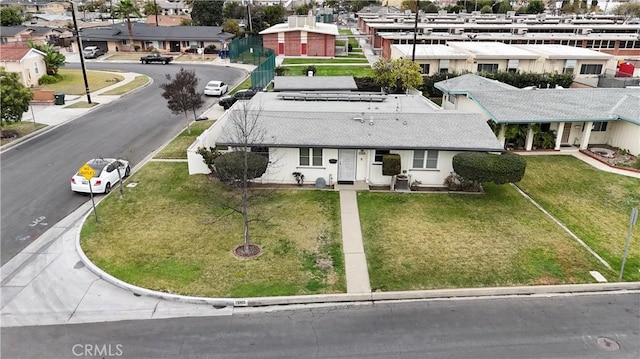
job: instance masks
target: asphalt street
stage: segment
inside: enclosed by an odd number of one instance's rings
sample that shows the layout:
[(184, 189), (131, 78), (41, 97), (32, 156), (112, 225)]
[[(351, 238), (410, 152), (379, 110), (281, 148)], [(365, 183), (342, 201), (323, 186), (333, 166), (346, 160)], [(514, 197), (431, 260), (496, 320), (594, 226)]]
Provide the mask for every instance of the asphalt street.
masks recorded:
[(640, 358), (640, 295), (636, 294), (606, 294), (529, 297), (456, 299), (320, 307), (304, 306), (293, 309), (271, 308), (272, 312), (261, 313), (264, 309), (235, 309), (232, 316), (166, 319), (69, 325), (8, 328), (2, 328), (2, 358), (71, 358), (78, 357), (167, 358), (428, 358), (484, 359), (505, 358)]
[[(1, 227), (0, 238), (1, 263), (4, 264), (55, 224), (88, 200), (88, 197), (71, 193), (69, 186), (69, 179), (83, 163), (92, 158), (103, 157), (120, 157), (130, 160), (134, 167), (151, 153), (158, 149), (182, 130), (187, 125), (183, 115), (173, 115), (167, 107), (165, 99), (161, 97), (160, 83), (166, 82), (165, 74), (175, 74), (182, 67), (195, 71), (200, 81), (198, 90), (202, 91), (207, 81), (217, 79), (233, 84), (239, 82), (246, 74), (244, 70), (222, 66), (184, 64), (180, 65), (151, 65), (92, 62), (87, 64), (87, 70), (120, 70), (145, 74), (153, 78), (154, 82), (148, 86), (125, 96), (119, 100), (101, 107), (71, 122), (64, 124), (45, 134), (2, 152), (1, 165), (2, 180), (0, 184)], [(206, 103), (203, 110), (217, 101), (213, 98), (205, 98)], [(75, 63), (70, 68), (79, 67)]]

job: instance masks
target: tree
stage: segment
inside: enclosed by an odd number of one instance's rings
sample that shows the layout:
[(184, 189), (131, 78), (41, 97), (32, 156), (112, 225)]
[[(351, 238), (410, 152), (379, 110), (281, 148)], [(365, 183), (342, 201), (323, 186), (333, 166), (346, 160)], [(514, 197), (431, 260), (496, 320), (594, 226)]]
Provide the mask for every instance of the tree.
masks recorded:
[(482, 14), (494, 13), (492, 7), (488, 5), (484, 5), (480, 10)]
[(131, 22), (131, 15), (134, 15), (138, 17), (142, 16), (140, 12), (134, 3), (130, 0), (122, 0), (116, 5), (115, 12), (120, 19), (126, 19), (128, 33), (129, 35), (129, 43), (130, 49), (134, 49), (133, 40), (133, 32)]
[(408, 59), (399, 58), (391, 60), (383, 58), (380, 58), (373, 66), (375, 81), (389, 93), (404, 93), (409, 88), (415, 88), (419, 86), (423, 83), (422, 75), (420, 71), (420, 66)]
[(222, 13), (224, 2), (222, 1), (200, 0), (194, 0), (193, 2), (191, 16), (194, 26), (221, 26), (224, 21)]
[(295, 14), (298, 15), (308, 15), (309, 11), (312, 9), (310, 5), (308, 3), (304, 3), (301, 5), (296, 7), (295, 10)]
[(180, 22), (180, 26), (193, 26), (192, 20), (190, 19), (183, 18)]
[(162, 13), (162, 7), (157, 4), (157, 2), (151, 1), (146, 1), (144, 7), (144, 11), (145, 15), (161, 15)]
[(226, 1), (222, 10), (223, 18), (228, 19), (240, 19), (245, 17), (246, 12), (244, 11), (244, 7), (239, 4), (239, 2), (233, 1)]
[(18, 73), (6, 72), (4, 68), (0, 66), (0, 90), (1, 120), (1, 124), (21, 121), (23, 113), (29, 110), (29, 103), (33, 97), (33, 93), (25, 86), (21, 82)]
[(259, 120), (261, 113), (261, 108), (255, 109), (247, 102), (236, 103), (228, 116), (227, 123), (221, 135), (233, 146), (233, 151), (222, 154), (214, 159), (214, 175), (236, 192), (239, 192), (239, 202), (230, 197), (224, 200), (223, 207), (232, 212), (241, 214), (243, 219), (243, 245), (236, 254), (245, 257), (250, 257), (258, 254), (259, 247), (251, 245), (250, 228), (251, 223), (260, 220), (259, 216), (251, 215), (250, 211), (251, 203), (259, 197), (266, 194), (262, 191), (251, 191), (249, 187), (250, 181), (263, 175), (266, 171), (270, 161), (269, 156), (258, 152), (256, 146), (264, 142), (265, 130), (260, 124)]
[(200, 93), (196, 91), (196, 87), (199, 81), (194, 71), (181, 68), (174, 78), (168, 73), (165, 78), (170, 82), (159, 85), (164, 90), (162, 96), (168, 100), (167, 107), (171, 110), (173, 114), (178, 114), (183, 113), (187, 123), (188, 133), (191, 134), (190, 123), (188, 115), (188, 111), (193, 111), (195, 116), (195, 111), (202, 106), (204, 102)]
[(526, 13), (531, 14), (536, 14), (543, 13), (545, 9), (545, 7), (544, 3), (540, 0), (531, 0), (527, 6), (526, 9)]
[(509, 11), (512, 11), (513, 9), (509, 1), (504, 0), (500, 2), (497, 11), (497, 13), (505, 14)]
[(21, 17), (20, 12), (16, 7), (10, 6), (0, 8), (0, 20), (1, 26), (14, 26), (22, 24), (23, 20), (22, 15)]
[(269, 6), (265, 6), (262, 10), (264, 17), (264, 21), (270, 26), (276, 25), (284, 22), (286, 12), (282, 5), (273, 5)]
[(223, 23), (222, 27), (223, 31), (227, 33), (233, 34), (237, 37), (238, 37), (243, 33), (242, 29), (236, 21), (232, 19), (228, 19)]
[(640, 17), (640, 3), (637, 2), (633, 3), (631, 2), (627, 2), (629, 3), (624, 3), (615, 8), (613, 12), (617, 15), (621, 15), (627, 17), (627, 18), (634, 17)]
[(66, 62), (66, 57), (59, 52), (55, 49), (54, 45), (50, 44), (36, 44), (32, 42), (28, 42), (29, 47), (30, 47), (40, 51), (44, 53), (45, 55), (43, 59), (45, 63), (46, 69), (46, 73), (49, 75), (57, 75), (59, 68), (64, 66)]
[[(439, 9), (437, 5), (430, 1), (422, 0), (419, 5), (420, 9), (424, 12), (431, 13), (438, 12)], [(412, 14), (416, 12), (416, 8), (417, 0), (403, 0), (401, 6), (401, 10), (411, 10)]]

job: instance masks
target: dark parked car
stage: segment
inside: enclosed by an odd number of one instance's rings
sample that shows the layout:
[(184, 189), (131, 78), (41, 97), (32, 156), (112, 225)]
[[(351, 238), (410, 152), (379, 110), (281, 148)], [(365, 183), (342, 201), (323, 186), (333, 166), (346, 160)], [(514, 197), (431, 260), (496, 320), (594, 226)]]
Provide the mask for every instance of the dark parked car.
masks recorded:
[(236, 101), (241, 100), (248, 100), (252, 98), (258, 91), (251, 89), (246, 89), (244, 90), (240, 90), (234, 94), (228, 96), (224, 96), (219, 99), (218, 104), (224, 108), (225, 110), (230, 108)]
[(143, 64), (154, 63), (160, 63), (167, 64), (173, 61), (173, 57), (171, 56), (165, 56), (161, 55), (158, 53), (151, 53), (151, 54), (141, 57), (140, 60)]

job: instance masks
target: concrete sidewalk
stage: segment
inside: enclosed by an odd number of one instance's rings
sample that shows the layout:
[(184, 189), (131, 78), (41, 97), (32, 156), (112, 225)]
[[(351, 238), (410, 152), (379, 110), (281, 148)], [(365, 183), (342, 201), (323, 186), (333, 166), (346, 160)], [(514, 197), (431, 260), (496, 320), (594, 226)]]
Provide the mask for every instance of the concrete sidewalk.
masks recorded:
[(340, 190), (340, 204), (342, 231), (343, 249), (345, 265), (345, 270), (347, 286), (347, 293), (367, 293), (371, 292), (367, 261), (362, 240), (361, 225), (359, 220), (359, 216), (357, 200), (357, 192), (353, 190)]

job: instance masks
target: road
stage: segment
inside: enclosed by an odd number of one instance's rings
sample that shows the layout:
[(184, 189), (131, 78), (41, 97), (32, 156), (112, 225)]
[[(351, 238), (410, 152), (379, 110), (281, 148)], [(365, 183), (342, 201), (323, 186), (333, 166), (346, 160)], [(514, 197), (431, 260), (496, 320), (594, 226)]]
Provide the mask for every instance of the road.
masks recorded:
[[(232, 84), (239, 82), (246, 73), (242, 70), (222, 66), (200, 65), (146, 65), (90, 62), (87, 66), (88, 70), (113, 69), (147, 74), (155, 80), (153, 84), (102, 107), (36, 138), (19, 145), (2, 153), (1, 166), (2, 180), (0, 184), (1, 228), (0, 237), (1, 264), (5, 263), (56, 223), (89, 199), (89, 197), (72, 193), (69, 188), (69, 179), (81, 165), (89, 159), (97, 157), (122, 157), (130, 160), (134, 166), (177, 134), (185, 127), (185, 121), (183, 115), (172, 115), (161, 95), (160, 84), (166, 82), (165, 73), (175, 74), (182, 67), (195, 71), (200, 80), (199, 92), (210, 79), (217, 79)], [(214, 98), (206, 98), (204, 109), (216, 102)]]
[(95, 350), (103, 351), (99, 357), (148, 358), (431, 358), (481, 359), (508, 358), (640, 358), (640, 294), (601, 294), (576, 296), (493, 298), (426, 301), (286, 310), (275, 312), (235, 314), (227, 316), (115, 322), (71, 325), (10, 328), (2, 328), (2, 358), (72, 358), (90, 351), (85, 357), (97, 356)]

